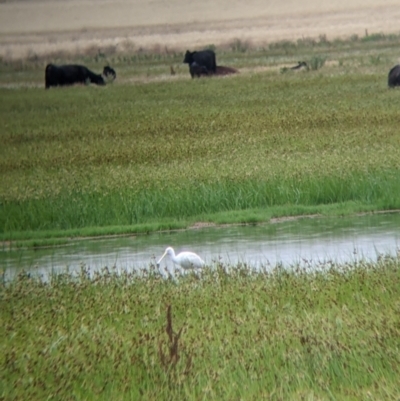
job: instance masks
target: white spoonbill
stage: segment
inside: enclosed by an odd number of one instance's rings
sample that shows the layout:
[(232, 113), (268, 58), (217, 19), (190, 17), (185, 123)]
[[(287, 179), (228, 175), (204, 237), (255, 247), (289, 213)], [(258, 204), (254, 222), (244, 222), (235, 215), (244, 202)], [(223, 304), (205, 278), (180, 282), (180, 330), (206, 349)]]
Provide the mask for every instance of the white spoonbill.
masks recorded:
[(184, 269), (194, 269), (192, 268), (198, 269), (203, 267), (205, 263), (196, 253), (190, 252), (182, 252), (175, 256), (175, 250), (171, 247), (167, 247), (163, 255), (157, 263), (157, 267), (159, 267), (161, 260), (167, 255), (169, 255), (174, 264), (178, 265)]

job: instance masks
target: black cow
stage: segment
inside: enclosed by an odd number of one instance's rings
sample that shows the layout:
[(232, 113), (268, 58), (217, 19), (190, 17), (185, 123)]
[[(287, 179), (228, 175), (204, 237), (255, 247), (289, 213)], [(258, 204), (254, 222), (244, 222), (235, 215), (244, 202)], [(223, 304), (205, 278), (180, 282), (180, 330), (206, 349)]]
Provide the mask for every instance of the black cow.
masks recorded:
[(207, 68), (208, 73), (215, 73), (217, 68), (216, 63), (216, 59), (215, 52), (211, 50), (197, 51), (191, 52), (187, 50), (183, 62), (189, 64), (189, 66), (196, 62), (199, 66)]
[(84, 66), (80, 65), (65, 65), (57, 66), (53, 64), (47, 64), (45, 71), (45, 88), (47, 89), (53, 86), (63, 86), (72, 85), (77, 83), (84, 84), (89, 82), (94, 83), (98, 85), (105, 85), (105, 82), (102, 76), (94, 73)]
[(114, 69), (109, 66), (105, 66), (103, 69), (103, 76), (107, 78), (114, 80), (116, 79), (116, 73)]
[(395, 66), (390, 70), (390, 71), (388, 75), (388, 86), (391, 87), (400, 86), (400, 64)]
[(202, 75), (208, 75), (208, 71), (206, 67), (204, 66), (199, 65), (197, 62), (190, 63), (189, 70), (192, 78), (196, 77), (195, 76), (199, 77)]

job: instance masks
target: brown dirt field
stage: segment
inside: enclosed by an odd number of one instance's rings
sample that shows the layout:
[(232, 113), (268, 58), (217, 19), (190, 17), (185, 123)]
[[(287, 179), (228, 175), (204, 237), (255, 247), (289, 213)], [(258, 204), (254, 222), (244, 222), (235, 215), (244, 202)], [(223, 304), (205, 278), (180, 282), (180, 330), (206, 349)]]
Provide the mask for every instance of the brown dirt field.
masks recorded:
[(400, 33), (400, 9), (398, 0), (333, 0), (329, 1), (311, 0), (249, 0), (245, 2), (237, 0), (204, 0), (192, 2), (185, 0), (149, 0), (145, 2), (138, 0), (0, 0), (0, 56), (7, 58), (23, 58), (33, 54), (42, 55), (59, 51), (76, 53), (92, 47), (109, 48), (117, 52), (132, 51), (141, 48), (165, 51), (165, 48), (178, 50), (193, 49), (211, 44), (218, 45), (226, 44), (236, 38), (254, 45), (266, 44), (282, 40), (295, 40), (302, 37), (318, 38), (322, 34), (330, 40), (336, 38), (344, 38), (354, 35), (364, 36), (367, 29), (369, 33)]

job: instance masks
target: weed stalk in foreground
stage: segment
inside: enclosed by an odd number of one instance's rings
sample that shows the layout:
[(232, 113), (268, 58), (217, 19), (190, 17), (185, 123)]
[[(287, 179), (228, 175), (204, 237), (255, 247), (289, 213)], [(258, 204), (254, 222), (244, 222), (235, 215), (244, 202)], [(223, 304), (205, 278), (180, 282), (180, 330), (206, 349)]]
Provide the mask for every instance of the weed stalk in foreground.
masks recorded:
[[(174, 331), (172, 325), (171, 305), (168, 305), (167, 309), (166, 320), (167, 318), (166, 332), (168, 337), (168, 341), (167, 345), (168, 353), (164, 352), (163, 345), (161, 341), (159, 343), (159, 354), (161, 365), (166, 373), (170, 375), (174, 372), (180, 358), (179, 347), (179, 340), (182, 333), (183, 327), (176, 333)], [(192, 363), (192, 359), (190, 355), (186, 355), (186, 365), (183, 373), (185, 376), (189, 373)]]

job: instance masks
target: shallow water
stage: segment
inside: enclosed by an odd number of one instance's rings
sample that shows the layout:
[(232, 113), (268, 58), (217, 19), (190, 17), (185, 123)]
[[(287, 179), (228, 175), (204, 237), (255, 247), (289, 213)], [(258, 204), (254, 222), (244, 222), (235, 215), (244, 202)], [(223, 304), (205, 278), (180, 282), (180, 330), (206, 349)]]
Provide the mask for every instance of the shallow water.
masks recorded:
[[(0, 262), (5, 271), (5, 277), (10, 278), (22, 270), (47, 277), (49, 273), (65, 271), (67, 267), (71, 271), (78, 271), (83, 264), (92, 271), (100, 270), (105, 267), (123, 270), (145, 269), (156, 262), (167, 246), (172, 246), (177, 253), (188, 250), (198, 253), (209, 265), (218, 261), (235, 265), (240, 262), (255, 268), (271, 268), (279, 264), (287, 267), (297, 265), (316, 268), (324, 263), (330, 262), (343, 264), (361, 260), (376, 261), (379, 255), (396, 255), (400, 248), (400, 214), (391, 213), (341, 218), (308, 218), (271, 224), (209, 228), (108, 239), (90, 240), (83, 240), (61, 247), (33, 250), (0, 251)], [(166, 257), (161, 264), (161, 273), (165, 275), (165, 269), (171, 270), (173, 263)]]

